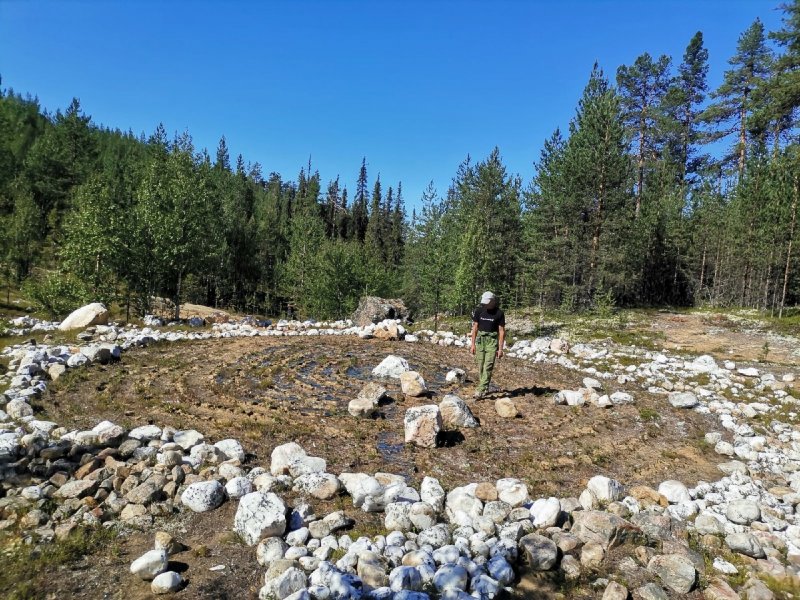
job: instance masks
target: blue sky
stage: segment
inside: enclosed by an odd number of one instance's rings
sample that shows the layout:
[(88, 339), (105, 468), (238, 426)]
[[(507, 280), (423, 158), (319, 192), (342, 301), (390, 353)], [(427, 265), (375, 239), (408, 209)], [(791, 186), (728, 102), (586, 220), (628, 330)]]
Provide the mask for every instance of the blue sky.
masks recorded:
[(139, 1), (135, 2), (0, 0), (0, 71), (4, 86), (33, 94), (50, 110), (66, 106), (74, 95), (97, 123), (148, 134), (162, 121), (169, 132), (189, 130), (198, 146), (213, 152), (223, 133), (232, 152), (293, 179), (310, 157), (325, 182), (338, 174), (352, 192), (362, 157), (366, 155), (371, 183), (379, 172), (385, 188), (402, 180), (407, 205), (413, 207), (430, 179), (443, 194), (463, 157), (483, 158), (498, 145), (509, 169), (529, 181), (543, 141), (555, 128), (567, 126), (595, 59), (612, 78), (619, 64), (631, 64), (644, 51), (680, 58), (692, 34), (701, 29), (710, 55), (710, 85), (717, 86), (740, 33), (759, 16), (770, 31), (780, 26), (779, 0), (608, 0), (459, 2), (439, 0), (417, 1), (173, 2)]

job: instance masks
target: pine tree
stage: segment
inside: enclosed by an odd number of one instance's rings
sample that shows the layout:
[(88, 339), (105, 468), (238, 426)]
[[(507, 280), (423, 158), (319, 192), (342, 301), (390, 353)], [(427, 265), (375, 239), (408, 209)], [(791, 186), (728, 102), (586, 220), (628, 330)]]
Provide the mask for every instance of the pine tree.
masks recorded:
[(368, 195), (367, 180), (366, 158), (363, 158), (359, 174), (353, 205), (352, 213), (353, 237), (359, 241), (364, 241), (368, 223), (368, 213), (367, 209), (368, 203), (367, 199)]
[(404, 291), (414, 310), (424, 315), (434, 315), (434, 330), (438, 330), (438, 317), (444, 306), (447, 293), (446, 287), (452, 284), (451, 270), (449, 267), (445, 233), (443, 225), (445, 209), (431, 180), (423, 194), (421, 211), (419, 217), (415, 215), (412, 222), (406, 258)]
[(685, 184), (696, 183), (696, 175), (702, 168), (706, 158), (698, 154), (697, 146), (702, 140), (702, 133), (699, 126), (699, 119), (707, 90), (708, 52), (704, 45), (702, 32), (698, 31), (689, 42), (678, 70), (663, 101), (663, 108), (667, 121), (665, 125), (669, 154), (680, 167), (680, 181)]
[(230, 172), (231, 168), (229, 152), (224, 134), (219, 141), (216, 153), (216, 159), (214, 165), (215, 169)]
[(635, 216), (638, 217), (645, 183), (646, 165), (653, 162), (660, 154), (659, 126), (661, 119), (661, 105), (668, 91), (669, 81), (670, 58), (663, 55), (655, 62), (647, 52), (638, 57), (632, 66), (620, 66), (617, 72), (617, 82), (619, 90), (622, 115), (629, 137), (636, 146), (636, 164), (637, 176), (635, 190), (636, 197)]
[(738, 41), (736, 54), (728, 61), (732, 68), (725, 72), (723, 84), (710, 95), (715, 102), (708, 106), (702, 115), (702, 119), (714, 128), (708, 132), (708, 141), (715, 141), (728, 138), (735, 134), (736, 140), (732, 147), (721, 160), (721, 167), (735, 166), (740, 182), (744, 173), (750, 141), (748, 135), (748, 120), (761, 109), (754, 100), (759, 98), (753, 94), (764, 83), (770, 72), (772, 57), (766, 42), (764, 27), (761, 20), (757, 19), (741, 36)]
[(473, 305), (482, 290), (491, 289), (509, 306), (516, 305), (514, 282), (518, 265), (520, 232), (520, 180), (508, 174), (500, 156), (499, 149), (495, 148), (486, 160), (476, 165), (473, 176), (458, 185), (462, 188), (460, 202), (464, 215), (465, 227), (458, 251), (458, 263), (455, 278), (457, 304), (463, 308)]
[(572, 216), (576, 231), (576, 241), (579, 252), (575, 262), (573, 279), (579, 303), (589, 306), (598, 294), (618, 291), (624, 282), (628, 271), (624, 263), (626, 254), (623, 244), (630, 214), (626, 210), (628, 191), (629, 162), (625, 152), (626, 146), (619, 98), (596, 63), (579, 104), (577, 114), (570, 124), (570, 136), (565, 151), (563, 165), (568, 201), (576, 209)]

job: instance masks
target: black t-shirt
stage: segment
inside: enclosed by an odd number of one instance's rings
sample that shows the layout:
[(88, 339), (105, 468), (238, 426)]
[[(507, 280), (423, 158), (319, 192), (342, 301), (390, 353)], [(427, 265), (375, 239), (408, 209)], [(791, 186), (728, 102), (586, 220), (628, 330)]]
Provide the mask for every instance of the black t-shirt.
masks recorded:
[(491, 310), (487, 309), (484, 305), (480, 305), (474, 310), (472, 318), (473, 322), (478, 323), (478, 331), (497, 333), (500, 326), (505, 327), (505, 317), (503, 311), (497, 307)]

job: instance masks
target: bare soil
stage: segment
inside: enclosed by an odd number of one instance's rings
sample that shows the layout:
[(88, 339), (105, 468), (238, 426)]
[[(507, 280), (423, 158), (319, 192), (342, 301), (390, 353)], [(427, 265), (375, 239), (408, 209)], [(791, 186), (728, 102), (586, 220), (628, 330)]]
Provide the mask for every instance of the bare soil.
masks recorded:
[(757, 322), (744, 320), (720, 313), (672, 313), (660, 312), (654, 314), (649, 323), (649, 331), (663, 333), (663, 348), (680, 352), (692, 352), (700, 354), (711, 354), (717, 358), (736, 361), (754, 362), (767, 361), (776, 364), (796, 367), (800, 365), (800, 340), (792, 336), (777, 335), (764, 330)]
[[(474, 384), (446, 385), (443, 378), (449, 369), (460, 366), (475, 376), (472, 358), (465, 349), (331, 337), (293, 337), (287, 338), (254, 338), (166, 344), (125, 352), (120, 363), (73, 370), (51, 387), (36, 407), (37, 414), (71, 428), (90, 427), (105, 418), (130, 428), (145, 424), (198, 429), (211, 441), (232, 437), (240, 440), (249, 452), (248, 464), (269, 468), (271, 448), (288, 441), (298, 442), (311, 454), (326, 458), (329, 472), (379, 471), (403, 474), (417, 485), (426, 474), (439, 478), (446, 487), (513, 476), (526, 480), (532, 496), (577, 496), (591, 476), (604, 473), (628, 484), (657, 485), (661, 480), (677, 478), (691, 486), (699, 480), (717, 480), (719, 457), (703, 443), (703, 434), (716, 426), (713, 418), (672, 408), (665, 399), (632, 386), (626, 389), (636, 397), (636, 404), (603, 410), (588, 406), (577, 408), (553, 405), (551, 395), (560, 389), (580, 387), (581, 375), (558, 366), (538, 365), (504, 357), (496, 368), (494, 382), (500, 389), (485, 400), (471, 401)], [(191, 548), (174, 557), (190, 584), (175, 596), (183, 598), (256, 598), (265, 571), (256, 562), (254, 549), (242, 546), (230, 533), (236, 502), (229, 502), (212, 513), (177, 516), (161, 524)], [(41, 575), (48, 597), (149, 598), (149, 586), (127, 573), (130, 562), (152, 546), (153, 531), (122, 536), (112, 550), (101, 549), (82, 564)], [(403, 415), (409, 406), (437, 402), (447, 393), (456, 393), (469, 402), (482, 427), (446, 433), (437, 449), (419, 449), (403, 444)], [(347, 414), (347, 404), (370, 378), (371, 371), (388, 353), (403, 356), (423, 375), (431, 390), (430, 398), (403, 398), (396, 382), (384, 382), (392, 399), (375, 419), (357, 419)], [(382, 533), (382, 515), (367, 515), (354, 509), (346, 496), (329, 503), (312, 502), (318, 514), (341, 508), (356, 520), (354, 535)], [(512, 396), (521, 416), (511, 420), (499, 418), (494, 409), (495, 398)], [(227, 566), (221, 571), (208, 570), (219, 563)]]

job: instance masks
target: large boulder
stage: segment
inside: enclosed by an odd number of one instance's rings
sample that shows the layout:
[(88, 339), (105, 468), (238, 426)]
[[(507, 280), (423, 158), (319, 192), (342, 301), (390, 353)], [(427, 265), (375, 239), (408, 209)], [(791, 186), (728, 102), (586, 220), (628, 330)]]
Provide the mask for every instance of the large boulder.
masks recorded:
[(436, 442), (437, 436), (442, 427), (442, 417), (438, 405), (425, 405), (409, 408), (406, 412), (404, 420), (405, 438), (405, 443), (413, 443), (421, 447), (432, 448), (436, 446)]
[(406, 320), (409, 315), (409, 311), (401, 299), (387, 299), (371, 296), (362, 297), (357, 308), (352, 317), (353, 322), (360, 327), (378, 323), (386, 319), (395, 319)]
[(95, 325), (104, 325), (108, 324), (109, 316), (109, 310), (101, 303), (91, 303), (75, 310), (65, 319), (59, 324), (59, 330), (65, 331), (73, 329), (80, 329)]

